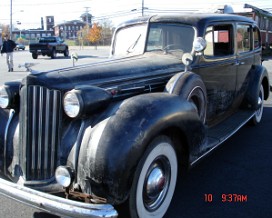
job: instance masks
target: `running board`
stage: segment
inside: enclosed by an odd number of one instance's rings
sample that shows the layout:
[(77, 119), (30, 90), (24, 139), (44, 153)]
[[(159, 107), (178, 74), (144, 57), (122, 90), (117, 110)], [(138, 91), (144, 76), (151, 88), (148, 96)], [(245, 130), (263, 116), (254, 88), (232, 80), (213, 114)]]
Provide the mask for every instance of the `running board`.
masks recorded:
[(240, 110), (227, 119), (221, 123), (213, 127), (207, 129), (207, 144), (205, 145), (206, 151), (199, 157), (195, 159), (191, 162), (190, 166), (192, 166), (201, 159), (207, 155), (224, 142), (234, 134), (242, 127), (254, 116), (255, 112), (256, 111), (246, 110)]

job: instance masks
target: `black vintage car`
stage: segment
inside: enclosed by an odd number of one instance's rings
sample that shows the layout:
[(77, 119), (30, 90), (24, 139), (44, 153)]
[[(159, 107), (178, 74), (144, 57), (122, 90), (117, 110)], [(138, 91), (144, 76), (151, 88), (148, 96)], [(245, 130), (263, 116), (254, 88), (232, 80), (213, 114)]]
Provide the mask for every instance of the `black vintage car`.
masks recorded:
[[(117, 217), (116, 205), (126, 204), (131, 217), (161, 217), (165, 214), (173, 196), (179, 169), (189, 168), (236, 132), (240, 128), (247, 123), (257, 124), (261, 121), (264, 101), (269, 97), (269, 81), (267, 71), (261, 64), (261, 43), (259, 30), (253, 20), (241, 16), (218, 14), (182, 14), (175, 16), (158, 16), (144, 17), (128, 21), (117, 28), (113, 40), (110, 59), (104, 62), (56, 70), (44, 73), (30, 74), (20, 82), (7, 82), (0, 88), (0, 168), (3, 179), (0, 179), (0, 193), (22, 202), (56, 214), (75, 217)], [(65, 192), (66, 200), (49, 193)]]

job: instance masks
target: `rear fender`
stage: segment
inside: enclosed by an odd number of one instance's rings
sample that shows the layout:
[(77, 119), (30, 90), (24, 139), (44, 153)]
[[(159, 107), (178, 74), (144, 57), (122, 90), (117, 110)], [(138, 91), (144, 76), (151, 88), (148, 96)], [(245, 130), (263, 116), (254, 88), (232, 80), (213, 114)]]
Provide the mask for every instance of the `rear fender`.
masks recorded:
[(260, 65), (258, 65), (251, 69), (249, 73), (250, 75), (250, 79), (248, 89), (245, 96), (243, 104), (244, 105), (255, 110), (258, 109), (258, 98), (259, 94), (260, 86), (262, 83), (264, 90), (264, 100), (267, 100), (269, 96), (270, 86), (269, 83), (269, 78), (267, 70), (264, 66)]
[(134, 172), (139, 161), (151, 140), (156, 136), (165, 130), (171, 127), (179, 128), (186, 135), (188, 144), (191, 151), (203, 142), (205, 133), (203, 124), (201, 123), (193, 105), (177, 96), (166, 93), (152, 93), (133, 97), (122, 102), (113, 115), (93, 127), (86, 130), (79, 157), (78, 180), (82, 178), (86, 179), (80, 181), (81, 185), (85, 190), (89, 186), (94, 194), (107, 198), (110, 203), (121, 203), (127, 198), (133, 178)]

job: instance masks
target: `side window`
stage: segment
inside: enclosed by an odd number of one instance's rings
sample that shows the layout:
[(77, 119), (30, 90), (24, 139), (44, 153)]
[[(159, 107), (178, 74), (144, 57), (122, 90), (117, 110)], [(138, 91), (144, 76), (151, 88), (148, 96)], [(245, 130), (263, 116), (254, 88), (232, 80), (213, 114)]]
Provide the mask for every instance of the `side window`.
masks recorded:
[(204, 55), (209, 56), (213, 56), (217, 57), (222, 56), (231, 55), (234, 53), (233, 44), (233, 36), (232, 38), (233, 32), (233, 26), (231, 25), (217, 25), (215, 26), (211, 26), (206, 29), (206, 31), (205, 38), (207, 42), (207, 46), (204, 52)]
[(261, 46), (261, 41), (260, 32), (258, 28), (256, 27), (254, 27), (253, 30), (253, 40), (254, 44), (252, 45), (254, 45), (254, 49), (260, 48)]
[(238, 53), (242, 53), (245, 52), (250, 51), (251, 47), (250, 44), (251, 40), (251, 36), (250, 31), (251, 33), (251, 29), (250, 25), (237, 24), (237, 32), (236, 36), (237, 48)]

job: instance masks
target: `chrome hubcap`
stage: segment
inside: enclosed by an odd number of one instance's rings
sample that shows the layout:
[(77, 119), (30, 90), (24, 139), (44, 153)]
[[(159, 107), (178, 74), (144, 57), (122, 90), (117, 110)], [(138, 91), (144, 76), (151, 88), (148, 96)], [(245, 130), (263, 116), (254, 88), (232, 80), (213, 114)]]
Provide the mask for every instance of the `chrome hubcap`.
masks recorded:
[(166, 158), (162, 158), (158, 160), (156, 162), (156, 159), (150, 167), (146, 176), (145, 183), (144, 182), (143, 196), (144, 204), (147, 210), (152, 211), (153, 211), (160, 207), (167, 193), (170, 179), (170, 165), (167, 159)]
[(147, 196), (150, 198), (157, 198), (160, 193), (163, 189), (165, 185), (165, 178), (161, 169), (159, 168), (154, 168), (151, 172), (147, 180), (146, 191)]
[(256, 111), (256, 115), (258, 118), (261, 114), (262, 116), (263, 106), (263, 94), (261, 91), (260, 94), (258, 98), (258, 108), (260, 108)]

